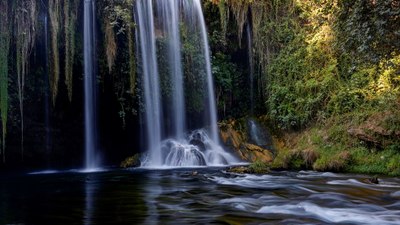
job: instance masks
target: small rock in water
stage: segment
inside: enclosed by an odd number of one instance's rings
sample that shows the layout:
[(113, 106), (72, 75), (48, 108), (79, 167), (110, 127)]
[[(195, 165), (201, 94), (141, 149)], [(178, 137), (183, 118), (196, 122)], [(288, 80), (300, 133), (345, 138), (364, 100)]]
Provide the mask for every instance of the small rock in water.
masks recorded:
[(250, 171), (248, 167), (244, 166), (240, 166), (238, 167), (230, 167), (227, 171), (227, 172), (236, 173), (242, 174), (246, 173), (250, 173)]
[(372, 177), (364, 179), (365, 184), (366, 183), (373, 184), (379, 184), (379, 180), (378, 177), (374, 176), (375, 177)]
[(197, 176), (198, 174), (198, 172), (196, 171), (194, 171), (190, 174), (193, 176)]

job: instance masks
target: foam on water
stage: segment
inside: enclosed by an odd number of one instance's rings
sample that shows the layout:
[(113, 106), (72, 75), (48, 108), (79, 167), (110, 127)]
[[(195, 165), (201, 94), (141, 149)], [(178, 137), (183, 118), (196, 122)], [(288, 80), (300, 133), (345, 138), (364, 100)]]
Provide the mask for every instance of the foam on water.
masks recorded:
[(257, 213), (270, 214), (283, 214), (301, 216), (310, 216), (322, 220), (326, 222), (341, 223), (351, 223), (374, 224), (372, 225), (379, 224), (395, 225), (399, 224), (400, 218), (400, 210), (394, 210), (376, 211), (375, 206), (370, 210), (366, 209), (354, 208), (331, 208), (321, 207), (315, 204), (308, 202), (301, 202), (297, 204), (275, 205), (264, 206), (257, 210)]

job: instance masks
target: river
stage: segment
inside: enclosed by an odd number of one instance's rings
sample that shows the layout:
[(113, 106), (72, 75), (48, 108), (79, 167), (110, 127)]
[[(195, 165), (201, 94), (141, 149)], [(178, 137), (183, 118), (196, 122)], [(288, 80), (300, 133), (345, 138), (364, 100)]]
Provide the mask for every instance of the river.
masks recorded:
[(193, 168), (187, 169), (152, 170), (138, 169), (112, 169), (91, 173), (82, 173), (78, 171), (48, 171), (36, 173), (0, 174), (0, 224), (170, 224), (344, 224), (400, 224), (400, 178), (379, 178), (380, 184), (369, 184), (364, 181), (368, 176), (363, 175), (324, 173), (307, 171), (293, 172), (272, 172), (266, 175), (241, 175), (228, 173), (222, 168)]

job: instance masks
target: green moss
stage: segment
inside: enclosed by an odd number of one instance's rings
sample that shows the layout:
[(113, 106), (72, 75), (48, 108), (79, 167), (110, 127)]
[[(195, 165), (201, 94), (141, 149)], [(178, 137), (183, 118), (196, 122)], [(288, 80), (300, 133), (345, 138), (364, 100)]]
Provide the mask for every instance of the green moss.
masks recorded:
[(127, 158), (123, 161), (121, 162), (120, 167), (125, 168), (133, 167), (137, 167), (140, 166), (141, 162), (140, 159), (140, 155), (138, 154), (134, 154), (136, 155)]

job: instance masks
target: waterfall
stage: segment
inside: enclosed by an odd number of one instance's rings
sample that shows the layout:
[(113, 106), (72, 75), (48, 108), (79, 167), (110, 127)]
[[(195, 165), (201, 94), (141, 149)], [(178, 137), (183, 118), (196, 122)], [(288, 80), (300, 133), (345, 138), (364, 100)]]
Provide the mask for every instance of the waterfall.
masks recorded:
[[(200, 0), (154, 0), (137, 0), (135, 18), (138, 27), (137, 31), (138, 55), (141, 71), (141, 84), (143, 88), (143, 95), (145, 110), (144, 114), (147, 138), (147, 145), (148, 153), (142, 165), (151, 167), (172, 166), (195, 166), (224, 165), (236, 163), (236, 159), (219, 145), (219, 137), (213, 80), (211, 70), (210, 53), (205, 23)], [(193, 35), (198, 35), (198, 49), (202, 56), (198, 59), (204, 61), (198, 64), (204, 66), (204, 75), (196, 74), (204, 77), (206, 85), (199, 84), (197, 90), (185, 90), (182, 56), (182, 48), (180, 26), (186, 26), (193, 30)], [(186, 114), (185, 91), (206, 92), (206, 102), (207, 113), (206, 118), (198, 118), (199, 121), (208, 121), (202, 126), (209, 127), (210, 136), (205, 129), (190, 131), (186, 130)], [(168, 79), (163, 76), (163, 80), (169, 80), (172, 94), (169, 100), (166, 96), (162, 96), (163, 90), (160, 85), (161, 79), (160, 68), (166, 70)], [(157, 48), (158, 41), (164, 41), (166, 48)], [(165, 57), (161, 64), (156, 60), (161, 57)], [(169, 116), (164, 124), (162, 119), (165, 115)], [(163, 109), (171, 109), (172, 113), (163, 112)], [(169, 133), (169, 138), (165, 137), (165, 133)], [(171, 122), (171, 127), (168, 126), (167, 121)]]
[(85, 170), (92, 170), (99, 166), (98, 163), (98, 155), (96, 155), (96, 150), (98, 149), (97, 138), (97, 124), (96, 107), (97, 85), (95, 70), (95, 63), (94, 59), (95, 51), (95, 2), (91, 0), (84, 0), (84, 105), (85, 113), (84, 117), (85, 123)]
[(136, 20), (138, 25), (139, 33), (138, 40), (140, 44), (140, 57), (142, 65), (143, 80), (142, 81), (144, 89), (145, 116), (147, 135), (147, 147), (150, 149), (149, 156), (151, 160), (151, 164), (155, 166), (162, 166), (161, 145), (160, 147), (161, 139), (161, 126), (162, 118), (160, 92), (158, 70), (156, 51), (156, 43), (154, 27), (153, 8), (152, 0), (138, 0), (136, 3), (136, 12), (137, 10)]
[(248, 121), (249, 137), (251, 142), (257, 145), (270, 150), (273, 151), (274, 151), (274, 146), (273, 146), (271, 138), (267, 129), (264, 129), (263, 126), (258, 123), (254, 120), (253, 119), (249, 119)]
[(179, 27), (179, 16), (180, 12), (178, 6), (179, 1), (167, 1), (157, 1), (156, 3), (158, 14), (161, 19), (159, 19), (161, 25), (168, 41), (168, 51), (169, 73), (171, 80), (172, 91), (173, 93), (172, 100), (173, 116), (172, 114), (173, 128), (173, 133), (176, 138), (180, 139), (184, 139), (185, 125), (185, 104), (184, 99), (183, 76), (181, 58), (181, 45)]

